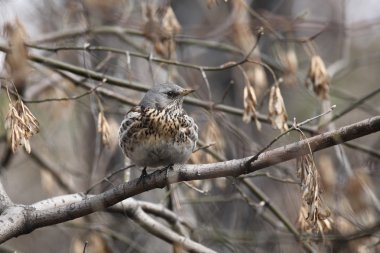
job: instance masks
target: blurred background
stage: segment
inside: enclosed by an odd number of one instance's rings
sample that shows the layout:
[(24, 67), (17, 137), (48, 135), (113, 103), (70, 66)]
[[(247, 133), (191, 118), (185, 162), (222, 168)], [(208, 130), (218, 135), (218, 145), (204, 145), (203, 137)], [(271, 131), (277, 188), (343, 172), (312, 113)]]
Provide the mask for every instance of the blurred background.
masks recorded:
[[(210, 0), (206, 1), (118, 1), (84, 0), (50, 1), (0, 0), (0, 84), (0, 177), (9, 195), (15, 203), (29, 204), (58, 195), (80, 192), (98, 193), (141, 174), (140, 168), (127, 169), (101, 180), (131, 163), (123, 157), (118, 145), (117, 135), (119, 124), (130, 107), (139, 102), (147, 88), (163, 82), (171, 82), (197, 90), (185, 104), (185, 109), (198, 123), (200, 130), (199, 150), (193, 154), (190, 163), (208, 163), (245, 157), (255, 154), (286, 129), (286, 120), (300, 122), (326, 111), (333, 105), (338, 105), (333, 113), (309, 123), (304, 129), (306, 137), (334, 129), (380, 114), (379, 88), (380, 2), (373, 0), (363, 2), (351, 0), (235, 1)], [(173, 185), (169, 192), (161, 189), (144, 193), (134, 198), (166, 206), (191, 225), (186, 234), (196, 241), (219, 252), (303, 252), (305, 241), (316, 247), (318, 252), (376, 252), (380, 250), (378, 237), (380, 204), (378, 187), (380, 150), (379, 134), (373, 134), (314, 154), (326, 218), (318, 218), (312, 229), (302, 212), (304, 205), (303, 178), (296, 172), (301, 170), (294, 160), (250, 174), (243, 178), (222, 178)], [(175, 247), (151, 234), (127, 215), (99, 212), (80, 219), (40, 229), (5, 242), (0, 249), (22, 252), (83, 252), (84, 244), (88, 241), (86, 252), (182, 252)], [(13, 153), (5, 125), (11, 99), (17, 101), (16, 92), (39, 122), (39, 132), (30, 138), (30, 155), (21, 146)], [(276, 147), (299, 140), (299, 133), (292, 132), (275, 143)], [(9, 42), (16, 49), (6, 55), (5, 49)], [(227, 65), (243, 59), (244, 63), (232, 68)], [(286, 220), (280, 218), (272, 208), (282, 213)], [(158, 219), (163, 224), (172, 227), (166, 220)], [(286, 222), (296, 229), (293, 233)], [(265, 34), (259, 36), (261, 27)]]

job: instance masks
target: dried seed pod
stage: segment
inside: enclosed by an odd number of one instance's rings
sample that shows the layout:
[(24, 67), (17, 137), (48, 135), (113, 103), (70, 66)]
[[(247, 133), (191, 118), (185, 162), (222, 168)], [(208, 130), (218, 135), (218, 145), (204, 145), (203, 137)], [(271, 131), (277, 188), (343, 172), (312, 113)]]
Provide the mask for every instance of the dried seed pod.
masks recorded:
[[(231, 36), (234, 43), (237, 47), (241, 48), (242, 51), (246, 53), (250, 52), (252, 48), (257, 42), (257, 38), (256, 33), (252, 30), (250, 25), (251, 21), (250, 15), (245, 5), (242, 1), (231, 1), (234, 13), (237, 13), (233, 17), (233, 22), (231, 26), (232, 35)], [(256, 94), (260, 97), (260, 96), (267, 88), (268, 84), (265, 71), (261, 65), (257, 64), (253, 65), (247, 64), (243, 64), (242, 66), (247, 75), (249, 81), (255, 89)], [(257, 46), (254, 51), (256, 61), (260, 61), (260, 52)]]
[(243, 96), (244, 101), (244, 105), (243, 122), (248, 123), (251, 121), (252, 117), (256, 117), (256, 111), (257, 101), (255, 93), (254, 88), (248, 84), (244, 87)]
[(15, 103), (10, 102), (9, 106), (9, 110), (6, 118), (5, 125), (6, 129), (10, 130), (9, 136), (12, 150), (14, 153), (20, 145), (23, 145), (29, 154), (31, 150), (29, 139), (39, 131), (39, 124), (37, 120), (30, 111), (23, 103), (19, 98)]
[(155, 49), (157, 53), (165, 57), (169, 57), (171, 55), (175, 53), (175, 43), (173, 39), (174, 35), (181, 30), (181, 26), (178, 21), (173, 10), (170, 6), (165, 6), (158, 9), (156, 14), (153, 13), (153, 9), (150, 5), (146, 5), (146, 15), (147, 21), (144, 25), (143, 29), (145, 37), (152, 42)]
[[(301, 206), (299, 214), (298, 223), (301, 231), (308, 232), (312, 232), (321, 233), (332, 229), (332, 222), (331, 213), (328, 207), (325, 205), (321, 194), (320, 179), (319, 173), (315, 165), (312, 154), (310, 153), (297, 158), (297, 175), (301, 181)], [(302, 134), (300, 139), (303, 139)]]
[(297, 78), (296, 74), (298, 69), (298, 61), (297, 56), (294, 49), (290, 48), (286, 50), (278, 49), (277, 55), (280, 63), (283, 68), (285, 72), (283, 77), (284, 81), (284, 84), (289, 86), (293, 85), (297, 83)]
[(311, 59), (310, 67), (308, 72), (306, 84), (312, 83), (311, 84), (316, 95), (321, 99), (326, 99), (328, 98), (329, 90), (329, 83), (330, 79), (328, 74), (324, 63), (322, 59), (319, 55), (313, 55)]
[(110, 128), (107, 120), (105, 116), (103, 111), (100, 111), (98, 115), (98, 131), (100, 134), (102, 138), (102, 142), (104, 145), (109, 147), (110, 145)]
[(10, 51), (6, 54), (5, 61), (8, 73), (16, 88), (21, 93), (25, 85), (25, 82), (29, 68), (27, 63), (28, 53), (25, 43), (27, 37), (25, 29), (21, 22), (17, 18), (13, 24), (7, 23), (4, 26), (4, 33), (6, 36), (10, 45)]
[(276, 85), (273, 85), (270, 91), (269, 99), (268, 112), (268, 116), (272, 123), (273, 127), (279, 129), (283, 132), (288, 130), (287, 122), (288, 116), (286, 111), (285, 106), (278, 83), (274, 84)]
[[(207, 150), (211, 150), (220, 156), (224, 158), (225, 154), (225, 150), (226, 144), (224, 136), (219, 126), (219, 125), (213, 117), (209, 117), (209, 122), (206, 127), (201, 133), (201, 138), (206, 144), (210, 144)], [(195, 163), (210, 163), (216, 162), (220, 161), (210, 154), (205, 152), (199, 151), (192, 154), (192, 161)]]

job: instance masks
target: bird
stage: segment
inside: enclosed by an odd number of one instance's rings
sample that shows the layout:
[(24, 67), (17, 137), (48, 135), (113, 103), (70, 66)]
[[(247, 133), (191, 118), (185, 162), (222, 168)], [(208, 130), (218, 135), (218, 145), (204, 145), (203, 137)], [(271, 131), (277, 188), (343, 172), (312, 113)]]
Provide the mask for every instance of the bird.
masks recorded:
[(184, 97), (193, 92), (193, 89), (185, 89), (173, 83), (166, 83), (153, 86), (147, 92), (138, 105), (131, 108), (126, 114), (119, 128), (119, 144), (125, 156), (129, 158), (134, 164), (143, 168), (141, 175), (138, 182), (148, 175), (146, 171), (147, 167), (157, 168), (165, 165), (164, 169), (172, 168), (173, 164), (183, 164), (187, 162), (196, 146), (198, 138), (198, 127), (193, 118), (186, 114), (183, 108), (183, 103)]

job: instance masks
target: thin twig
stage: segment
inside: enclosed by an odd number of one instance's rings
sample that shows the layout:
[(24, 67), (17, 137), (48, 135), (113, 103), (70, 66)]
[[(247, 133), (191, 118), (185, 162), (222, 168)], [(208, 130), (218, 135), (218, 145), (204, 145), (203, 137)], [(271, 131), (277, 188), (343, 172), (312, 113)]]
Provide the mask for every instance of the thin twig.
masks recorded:
[(194, 150), (193, 149), (193, 153), (198, 152), (200, 150), (204, 149), (208, 149), (208, 148), (213, 146), (217, 143), (212, 143), (204, 145), (203, 145)]
[(267, 150), (277, 141), (282, 137), (290, 132), (301, 128), (299, 127), (302, 126), (310, 122), (331, 112), (336, 106), (334, 104), (329, 110), (321, 114), (306, 120), (302, 122), (297, 124), (296, 122), (286, 131), (275, 137), (270, 143), (260, 150), (257, 154), (247, 161), (247, 163), (251, 163), (257, 159), (261, 154)]
[(181, 182), (183, 183), (188, 187), (193, 190), (199, 193), (203, 194), (207, 194), (207, 191), (202, 190), (196, 187), (192, 184), (188, 182), (184, 181), (185, 182)]
[(85, 193), (87, 194), (93, 190), (96, 186), (106, 181), (107, 182), (109, 182), (109, 179), (113, 176), (117, 174), (133, 167), (135, 167), (135, 165), (130, 165), (126, 167), (124, 167), (122, 168), (111, 172), (106, 175), (106, 176), (99, 180), (89, 187)]
[(87, 91), (75, 96), (70, 97), (54, 98), (49, 98), (37, 100), (29, 100), (22, 98), (22, 101), (26, 103), (36, 103), (55, 102), (59, 102), (68, 101), (77, 100), (83, 97), (93, 93), (97, 89), (104, 83), (100, 82), (99, 84), (94, 87), (93, 87)]
[(339, 112), (335, 114), (334, 115), (331, 119), (328, 120), (322, 125), (318, 127), (322, 128), (328, 124), (340, 118), (348, 113), (362, 104), (372, 97), (376, 95), (380, 92), (380, 88), (377, 88), (377, 89), (366, 95), (361, 98), (358, 99), (353, 103), (346, 108)]
[(289, 178), (287, 179), (282, 178), (274, 176), (270, 173), (269, 172), (265, 172), (263, 173), (257, 173), (246, 175), (241, 176), (238, 178), (244, 178), (261, 177), (266, 177), (270, 179), (272, 179), (278, 182), (294, 184), (300, 184), (300, 182), (295, 181)]

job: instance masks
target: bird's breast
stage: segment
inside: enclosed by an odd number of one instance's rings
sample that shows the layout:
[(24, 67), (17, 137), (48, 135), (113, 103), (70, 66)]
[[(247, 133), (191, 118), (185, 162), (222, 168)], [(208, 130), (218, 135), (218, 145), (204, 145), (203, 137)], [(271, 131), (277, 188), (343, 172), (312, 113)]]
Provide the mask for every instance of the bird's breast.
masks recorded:
[(174, 112), (170, 112), (163, 110), (148, 109), (139, 113), (139, 115), (134, 114), (126, 117), (121, 126), (119, 134), (120, 140), (120, 145), (125, 153), (135, 164), (143, 166), (165, 166), (169, 164), (184, 163), (188, 160), (196, 144), (198, 137), (198, 128), (192, 118), (183, 113)]

